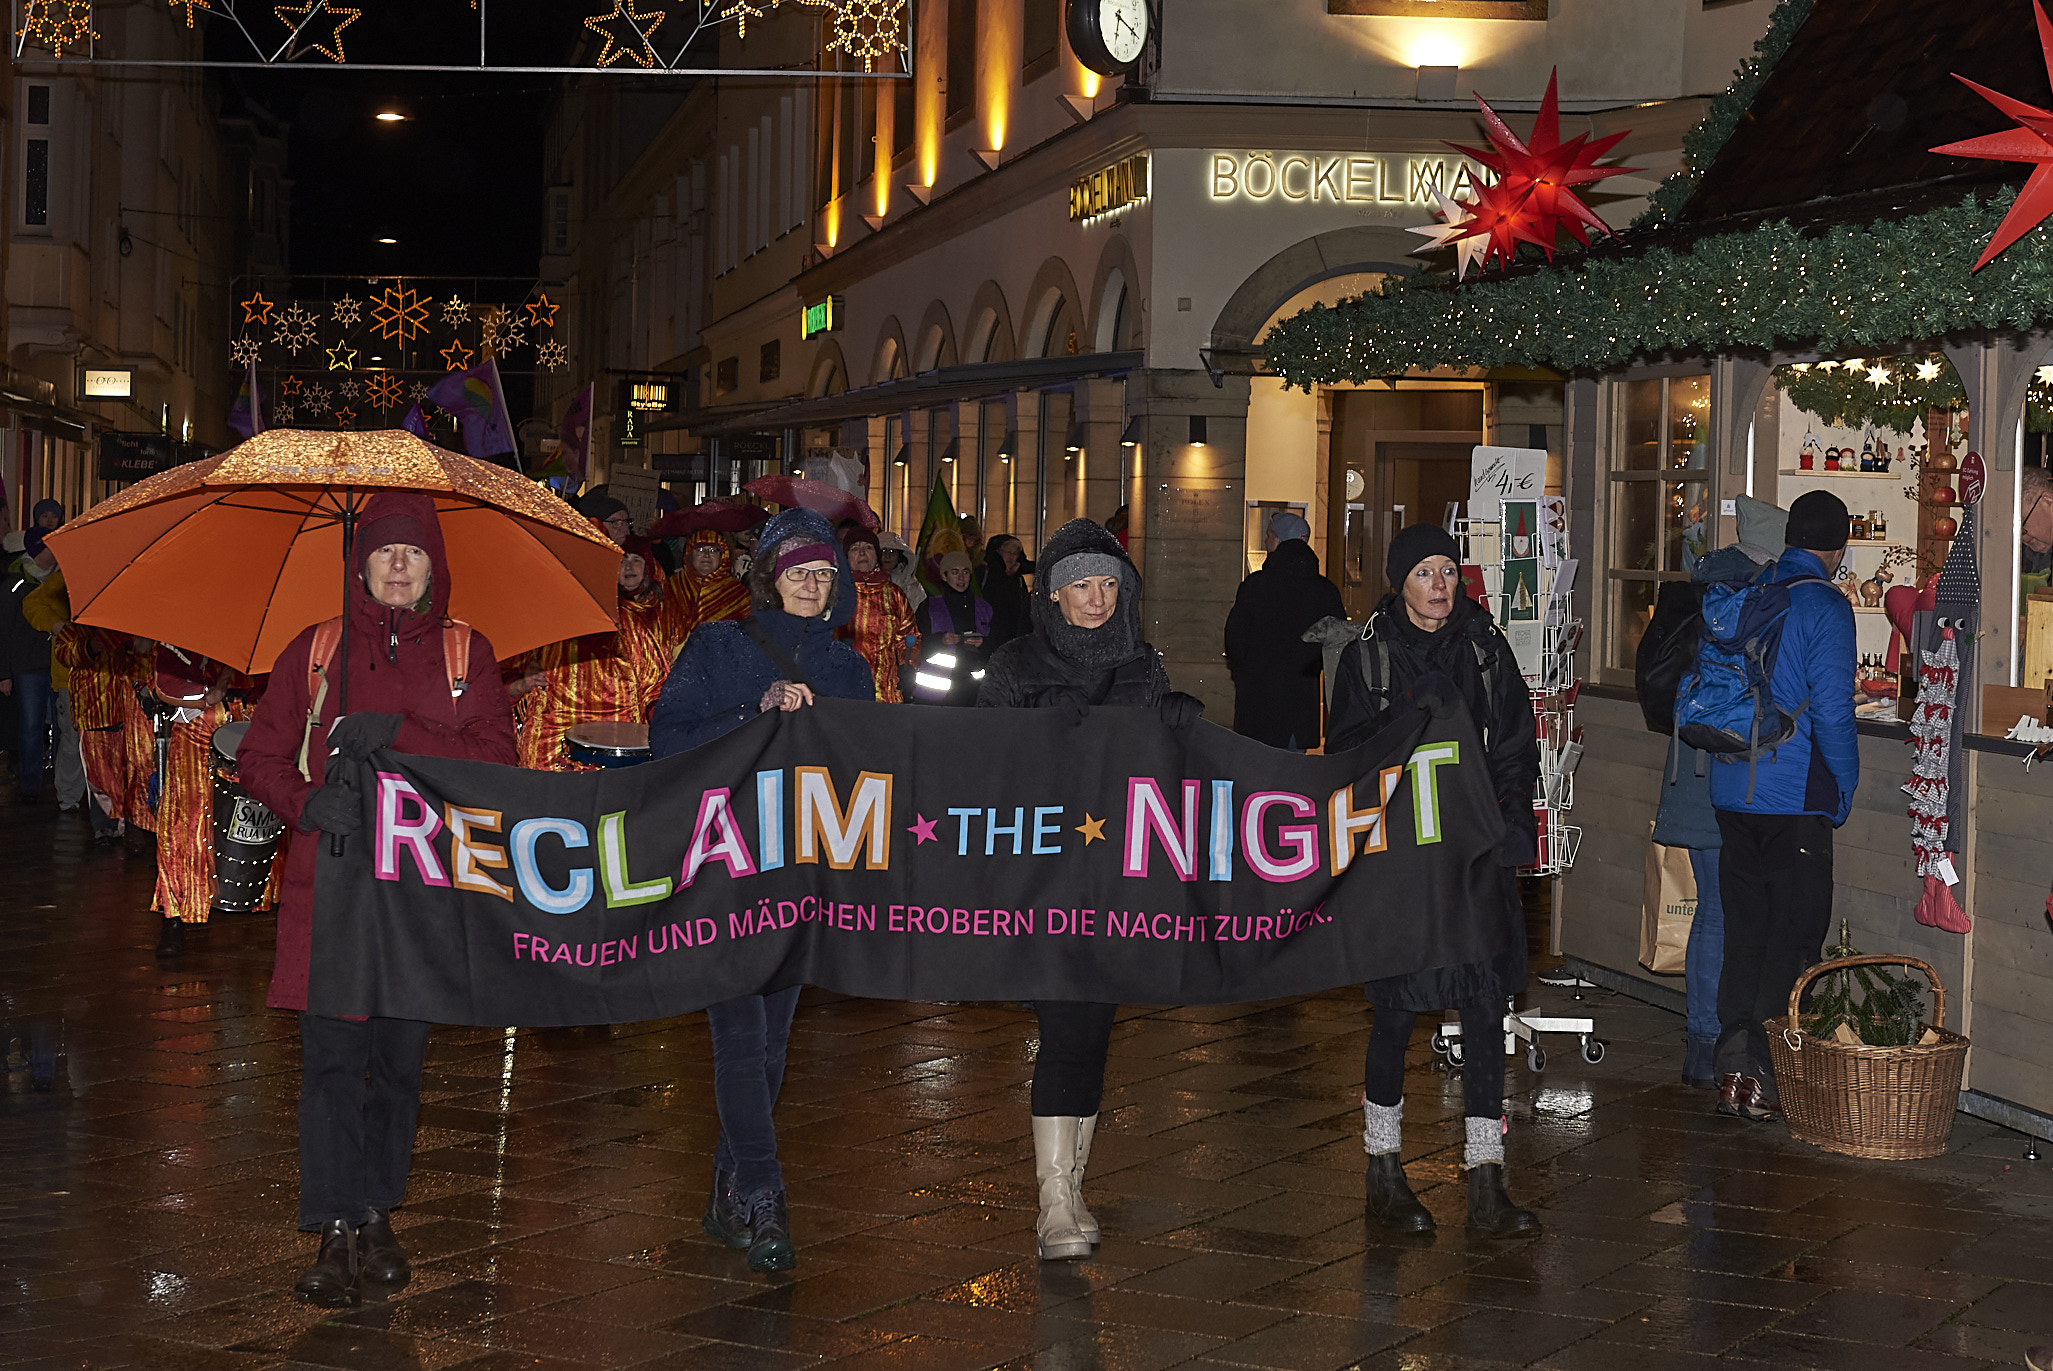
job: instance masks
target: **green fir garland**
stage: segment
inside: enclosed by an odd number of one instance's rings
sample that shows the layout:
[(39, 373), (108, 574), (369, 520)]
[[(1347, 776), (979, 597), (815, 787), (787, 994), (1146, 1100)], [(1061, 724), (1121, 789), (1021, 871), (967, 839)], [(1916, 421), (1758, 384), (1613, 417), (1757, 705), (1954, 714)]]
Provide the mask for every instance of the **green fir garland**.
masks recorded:
[(1268, 367), (1293, 387), (1380, 380), (1419, 368), (1543, 366), (1567, 373), (1605, 372), (1639, 359), (1802, 347), (1834, 354), (1889, 347), (1959, 331), (2029, 330), (2053, 320), (2053, 234), (2035, 229), (1977, 274), (1969, 267), (2015, 198), (2016, 187), (2005, 187), (1982, 202), (1970, 194), (1957, 203), (1898, 220), (1802, 230), (1782, 220), (1698, 240), (1686, 250), (1654, 246), (1635, 256), (1605, 254), (1577, 257), (1555, 268), (1457, 283), (1443, 275), (1388, 276), (1379, 290), (1329, 308), (1319, 304), (1277, 324), (1263, 340)]
[(1751, 103), (1811, 11), (1815, 0), (1782, 0), (1770, 17), (1766, 34), (1755, 44), (1755, 54), (1735, 70), (1733, 83), (1710, 103), (1703, 118), (1683, 139), (1682, 167), (1664, 180), (1650, 197), (1650, 207), (1632, 225), (1636, 228), (1674, 220), (1702, 178), (1747, 113)]
[[(1775, 382), (1797, 409), (1834, 427), (1858, 429), (1871, 425), (1882, 430), (1909, 434), (1914, 420), (1923, 420), (1931, 409), (1966, 410), (1969, 401), (1955, 371), (1943, 356), (1935, 354), (1921, 357), (1895, 357), (1840, 364), (1801, 365), (1776, 368)], [(1870, 369), (1880, 369), (1886, 377), (1878, 386)], [(1935, 363), (1938, 370), (1928, 381), (1919, 371), (1932, 371)]]

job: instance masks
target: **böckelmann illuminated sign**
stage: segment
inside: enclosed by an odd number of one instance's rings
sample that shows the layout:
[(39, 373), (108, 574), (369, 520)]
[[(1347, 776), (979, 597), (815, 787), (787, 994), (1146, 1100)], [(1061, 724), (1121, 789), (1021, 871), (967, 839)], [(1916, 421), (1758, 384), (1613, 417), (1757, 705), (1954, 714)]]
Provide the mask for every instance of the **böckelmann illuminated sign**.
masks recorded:
[(1072, 222), (1088, 222), (1146, 200), (1150, 190), (1150, 163), (1148, 154), (1143, 151), (1073, 182), (1070, 194), (1070, 218)]
[(1254, 151), (1240, 152), (1218, 151), (1209, 154), (1209, 196), (1213, 202), (1242, 201), (1436, 207), (1435, 191), (1459, 198), (1471, 196), (1476, 185), (1492, 183), (1495, 176), (1469, 158), (1451, 154), (1310, 153)]

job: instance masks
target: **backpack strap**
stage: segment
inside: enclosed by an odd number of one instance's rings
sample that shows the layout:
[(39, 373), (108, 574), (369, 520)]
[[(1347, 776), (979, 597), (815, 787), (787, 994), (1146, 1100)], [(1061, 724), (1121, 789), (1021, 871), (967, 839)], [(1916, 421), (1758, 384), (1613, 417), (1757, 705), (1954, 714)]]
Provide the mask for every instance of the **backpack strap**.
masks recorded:
[(304, 780), (312, 781), (309, 756), (313, 731), (317, 726), (328, 688), (327, 667), (338, 647), (343, 629), (343, 619), (339, 615), (318, 625), (310, 648), (307, 671), (309, 706), (298, 757), (298, 768)]
[(473, 629), (466, 622), (450, 619), (445, 621), (443, 628), (443, 642), (446, 678), (453, 702), (459, 700), (466, 691)]

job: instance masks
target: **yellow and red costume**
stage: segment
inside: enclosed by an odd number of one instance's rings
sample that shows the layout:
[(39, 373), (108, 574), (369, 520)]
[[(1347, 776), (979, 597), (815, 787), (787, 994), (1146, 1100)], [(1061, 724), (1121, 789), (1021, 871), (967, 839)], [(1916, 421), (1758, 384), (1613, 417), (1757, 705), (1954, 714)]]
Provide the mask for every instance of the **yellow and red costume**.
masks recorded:
[(133, 687), (142, 663), (128, 638), (71, 622), (52, 635), (52, 658), (68, 670), (74, 722), (79, 735), (88, 789), (108, 799), (113, 819), (125, 819), (131, 791), (130, 760), (126, 734), (128, 714), (137, 711)]
[(913, 612), (904, 593), (883, 570), (854, 574), (856, 601), (850, 622), (835, 630), (835, 636), (851, 643), (872, 669), (877, 702), (903, 703), (900, 687), (900, 666), (911, 659), (907, 638), (916, 634)]
[[(212, 741), (214, 732), (225, 724), (251, 718), (256, 682), (195, 654), (186, 654), (194, 682), (209, 678), (228, 693), (220, 703), (194, 706), (179, 712), (193, 716), (172, 724), (155, 816), (158, 876), (151, 909), (190, 924), (207, 923), (217, 887), (213, 831), (214, 775)], [(276, 903), (279, 872), (275, 864), (266, 904)]]
[[(684, 600), (691, 606), (691, 616), (686, 626), (686, 637), (698, 624), (746, 618), (752, 612), (748, 586), (733, 574), (731, 553), (726, 538), (717, 530), (702, 528), (692, 531), (685, 541), (681, 569), (668, 579), (667, 586), (672, 595)], [(716, 546), (721, 554), (716, 571), (706, 576), (696, 575), (691, 568), (690, 558), (693, 549), (700, 546)]]
[(563, 743), (569, 730), (582, 723), (602, 721), (646, 722), (679, 647), (692, 625), (689, 601), (654, 584), (635, 595), (620, 595), (617, 631), (554, 642), (530, 653), (524, 673), (545, 678), (520, 700), (519, 766), (570, 772), (583, 769), (570, 759)]

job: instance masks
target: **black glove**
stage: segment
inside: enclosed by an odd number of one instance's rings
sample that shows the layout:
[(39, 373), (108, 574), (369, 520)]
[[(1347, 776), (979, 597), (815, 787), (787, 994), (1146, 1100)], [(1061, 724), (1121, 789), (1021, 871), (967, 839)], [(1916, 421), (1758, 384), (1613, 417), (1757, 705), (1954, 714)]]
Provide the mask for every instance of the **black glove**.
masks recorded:
[(321, 785), (309, 795), (304, 803), (298, 825), (300, 831), (307, 833), (323, 831), (344, 836), (354, 835), (363, 825), (360, 799), (352, 788), (338, 782)]
[(1179, 691), (1170, 691), (1161, 698), (1157, 705), (1158, 715), (1164, 724), (1174, 731), (1182, 731), (1195, 725), (1204, 715), (1204, 703), (1196, 697)]
[(1090, 705), (1087, 697), (1080, 690), (1066, 686), (1053, 686), (1036, 693), (1030, 702), (1031, 707), (1050, 709), (1061, 712), (1073, 723), (1081, 724), (1089, 715)]
[(329, 745), (352, 763), (362, 763), (374, 752), (392, 747), (403, 721), (402, 714), (350, 713), (330, 727), (328, 737)]

